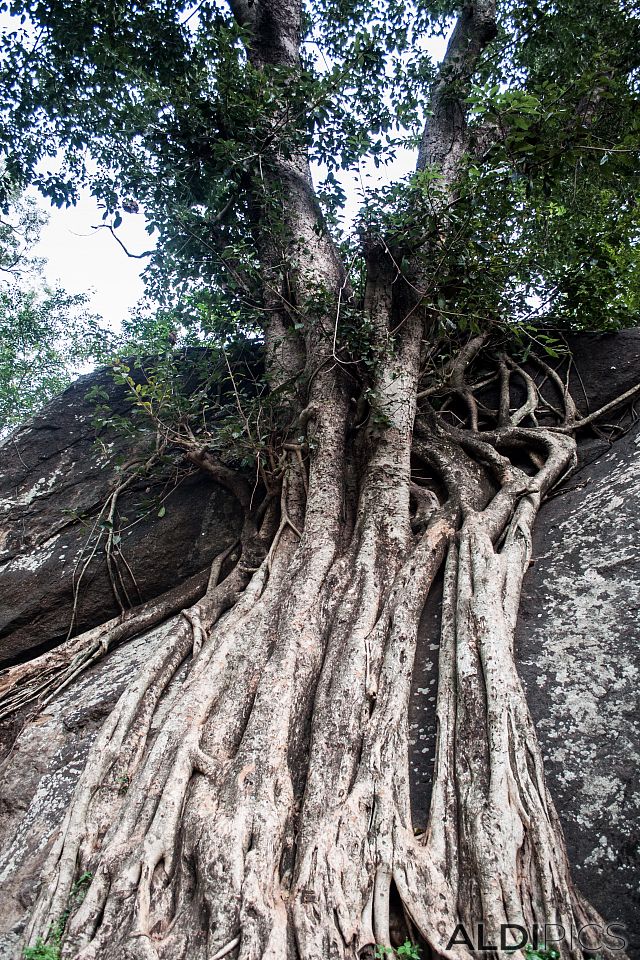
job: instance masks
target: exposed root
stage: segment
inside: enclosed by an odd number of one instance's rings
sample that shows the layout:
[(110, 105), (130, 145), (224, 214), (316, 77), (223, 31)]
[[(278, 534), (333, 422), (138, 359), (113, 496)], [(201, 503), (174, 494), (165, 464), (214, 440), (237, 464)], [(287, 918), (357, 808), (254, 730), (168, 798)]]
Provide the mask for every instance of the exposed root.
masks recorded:
[(206, 631), (202, 624), (201, 613), (198, 607), (194, 606), (189, 610), (183, 610), (182, 614), (191, 626), (193, 636), (192, 655), (192, 659), (196, 659), (207, 637)]
[(240, 937), (238, 936), (229, 941), (229, 943), (222, 948), (215, 954), (213, 956), (210, 960), (220, 960), (231, 953), (240, 943)]
[[(488, 936), (496, 936), (501, 924), (561, 924), (570, 932), (599, 919), (573, 888), (560, 825), (545, 785), (541, 754), (514, 661), (513, 642), (522, 579), (530, 561), (532, 527), (542, 499), (575, 462), (575, 443), (568, 435), (537, 426), (538, 391), (530, 376), (504, 358), (501, 363), (503, 394), (496, 428), (480, 430), (470, 407), (468, 430), (429, 408), (412, 438), (415, 404), (406, 372), (417, 356), (397, 350), (397, 366), (380, 385), (389, 422), (385, 435), (362, 443), (357, 508), (335, 520), (348, 473), (337, 473), (332, 462), (312, 463), (308, 480), (299, 460), (284, 472), (280, 504), (271, 498), (258, 531), (253, 514), (244, 527), (240, 560), (219, 584), (220, 557), (203, 596), (170, 624), (164, 642), (121, 698), (91, 753), (45, 871), (45, 881), (27, 933), (32, 943), (64, 910), (77, 872), (90, 870), (95, 879), (65, 930), (64, 955), (89, 960), (127, 958), (212, 960), (234, 954), (240, 960), (354, 960), (376, 945), (395, 946), (409, 933), (449, 960), (466, 955), (464, 947), (446, 947), (456, 925), (484, 923)], [(434, 784), (426, 834), (416, 838), (411, 819), (408, 767), (408, 707), (419, 620), (432, 583), (445, 562)], [(410, 480), (410, 447), (435, 475), (432, 488)], [(513, 375), (525, 382), (526, 400), (513, 410), (509, 386)], [(563, 943), (562, 956), (579, 960), (581, 949)], [(345, 441), (325, 422), (327, 445)], [(116, 788), (124, 770), (129, 786), (125, 796)]]
[[(259, 151), (242, 163), (238, 216), (252, 238), (250, 300), (260, 308), (266, 371), (275, 407), (288, 411), (289, 426), (278, 423), (266, 459), (243, 407), (230, 363), (226, 363), (243, 429), (258, 461), (257, 482), (231, 467), (213, 440), (181, 414), (166, 424), (152, 403), (142, 403), (163, 445), (172, 445), (234, 495), (245, 513), (239, 559), (227, 574), (215, 563), (206, 589), (166, 623), (162, 640), (122, 696), (95, 741), (48, 859), (25, 939), (32, 945), (65, 914), (76, 875), (87, 870), (94, 876), (84, 900), (69, 917), (62, 942), (65, 960), (292, 960), (355, 960), (374, 946), (396, 946), (405, 933), (425, 941), (433, 955), (458, 960), (469, 951), (446, 946), (457, 922), (486, 924), (489, 937), (501, 923), (561, 923), (571, 930), (595, 916), (572, 887), (561, 829), (545, 785), (541, 755), (513, 658), (513, 638), (522, 579), (530, 558), (532, 525), (543, 497), (575, 463), (574, 434), (640, 390), (580, 419), (565, 382), (541, 360), (539, 366), (559, 391), (559, 409), (543, 402), (530, 372), (502, 353), (490, 374), (473, 383), (473, 366), (490, 345), (492, 321), (468, 338), (436, 331), (453, 328), (434, 295), (452, 243), (450, 215), (471, 150), (467, 98), (486, 47), (498, 33), (495, 0), (476, 0), (461, 7), (431, 93), (417, 170), (438, 172), (423, 235), (399, 236), (391, 216), (383, 230), (362, 229), (366, 275), (360, 313), (367, 350), (349, 359), (337, 339), (342, 307), (350, 298), (348, 269), (321, 216), (300, 121), (269, 109)], [(409, 800), (408, 708), (419, 621), (429, 589), (445, 563), (434, 787), (426, 834), (415, 837)], [(253, 79), (264, 69), (283, 92), (302, 74), (300, 4), (229, 0)], [(157, 621), (158, 608), (145, 608), (4, 679), (4, 711), (52, 697), (122, 638)], [(224, 244), (221, 273), (234, 276), (233, 303), (246, 285), (227, 238), (210, 219), (215, 253)], [(123, 608), (128, 602), (128, 571), (117, 568), (113, 535), (106, 549), (114, 594)], [(424, 354), (432, 370), (443, 338), (451, 356), (435, 381), (418, 390)], [(477, 399), (482, 384), (498, 385), (497, 411)], [(412, 456), (433, 475), (425, 484), (412, 471)], [(580, 950), (564, 941), (563, 960), (579, 960)], [(428, 258), (436, 258), (430, 281), (422, 283)], [(514, 400), (513, 382), (524, 385), (525, 400)], [(101, 537), (78, 573), (82, 580)], [(537, 426), (544, 411), (554, 428)], [(265, 500), (254, 510), (257, 485)], [(236, 190), (220, 215), (230, 213)]]
[(205, 570), (164, 594), (124, 613), (103, 624), (69, 640), (54, 649), (24, 664), (8, 668), (0, 674), (0, 721), (32, 704), (39, 710), (56, 697), (85, 670), (123, 642), (161, 623), (203, 594), (211, 573)]

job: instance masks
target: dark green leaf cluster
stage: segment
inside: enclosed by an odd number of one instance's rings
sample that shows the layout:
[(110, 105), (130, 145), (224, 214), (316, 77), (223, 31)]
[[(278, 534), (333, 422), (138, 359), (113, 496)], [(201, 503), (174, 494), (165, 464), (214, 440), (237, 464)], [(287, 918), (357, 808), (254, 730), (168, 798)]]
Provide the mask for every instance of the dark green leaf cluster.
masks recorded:
[(123, 386), (130, 401), (129, 410), (123, 413), (113, 412), (107, 392), (102, 396), (96, 391), (90, 398), (96, 402), (96, 427), (114, 429), (122, 434), (153, 429), (162, 440), (205, 449), (230, 466), (253, 469), (266, 458), (276, 436), (282, 436), (288, 425), (287, 411), (292, 392), (291, 384), (270, 391), (266, 389), (258, 343), (238, 338), (223, 345), (210, 342), (208, 346), (186, 346), (115, 361), (112, 366), (115, 383)]
[(404, 943), (396, 948), (388, 947), (381, 945), (377, 945), (375, 949), (375, 960), (393, 960), (393, 958), (404, 958), (404, 960), (420, 960), (421, 952), (420, 948), (407, 939)]
[[(447, 32), (460, 5), (439, 0), (316, 0), (306, 6), (302, 61), (296, 68), (270, 65), (258, 70), (247, 61), (244, 33), (223, 3), (206, 0), (195, 7), (181, 0), (114, 1), (13, 0), (2, 7), (14, 15), (0, 42), (0, 79), (7, 94), (0, 112), (0, 150), (14, 181), (33, 183), (56, 204), (73, 202), (80, 186), (87, 183), (104, 205), (105, 223), (117, 232), (125, 216), (144, 215), (157, 243), (146, 270), (150, 296), (163, 307), (155, 320), (140, 314), (130, 323), (130, 332), (163, 342), (173, 328), (188, 342), (262, 335), (260, 248), (267, 241), (281, 251), (284, 271), (290, 239), (282, 222), (283, 190), (270, 175), (271, 165), (306, 148), (317, 165), (326, 226), (339, 238), (339, 212), (347, 200), (343, 173), (366, 161), (382, 165), (418, 140), (436, 70), (427, 38)], [(638, 103), (640, 22), (628, 0), (499, 0), (499, 37), (485, 50), (472, 84), (458, 91), (468, 112), (468, 161), (454, 194), (444, 196), (437, 169), (427, 169), (399, 184), (366, 194), (357, 232), (345, 245), (350, 251), (364, 237), (381, 237), (446, 330), (465, 330), (489, 324), (608, 329), (638, 323), (638, 182), (640, 135)], [(342, 347), (350, 354), (367, 338), (356, 297), (340, 320)], [(363, 275), (357, 253), (351, 273)]]

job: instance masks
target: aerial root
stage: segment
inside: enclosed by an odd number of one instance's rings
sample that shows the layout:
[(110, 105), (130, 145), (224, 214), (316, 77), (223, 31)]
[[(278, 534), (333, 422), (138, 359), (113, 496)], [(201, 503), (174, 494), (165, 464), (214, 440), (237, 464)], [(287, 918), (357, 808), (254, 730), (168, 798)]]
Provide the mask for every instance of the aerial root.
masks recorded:
[[(402, 517), (371, 497), (346, 548), (327, 536), (319, 551), (298, 528), (297, 500), (274, 512), (272, 546), (252, 579), (236, 584), (235, 603), (213, 629), (207, 597), (181, 613), (175, 657), (120, 702), (103, 745), (109, 757), (92, 754), (56, 856), (57, 887), (40, 912), (38, 934), (67, 903), (75, 871), (96, 863), (96, 878), (68, 927), (68, 950), (78, 946), (108, 960), (129, 949), (142, 958), (177, 956), (191, 938), (189, 903), (206, 916), (194, 960), (220, 960), (237, 950), (242, 958), (278, 960), (292, 953), (286, 935), (293, 929), (300, 957), (344, 960), (377, 943), (390, 947), (404, 928), (427, 941), (437, 954), (447, 956), (442, 933), (473, 914), (489, 923), (578, 914), (560, 830), (544, 784), (541, 759), (513, 660), (513, 634), (522, 578), (531, 552), (531, 527), (543, 495), (568, 466), (575, 445), (560, 434), (519, 425), (532, 415), (533, 387), (525, 380), (528, 398), (513, 412), (507, 404), (509, 378), (521, 372), (504, 362), (503, 426), (493, 431), (459, 430), (439, 422), (422, 443), (440, 451), (430, 457), (446, 499), (442, 507), (430, 491), (405, 486)], [(414, 837), (409, 803), (407, 714), (419, 621), (429, 589), (446, 555), (437, 715), (438, 739), (432, 804), (426, 835)], [(91, 822), (107, 818), (106, 779), (111, 787), (123, 759), (133, 778), (120, 821), (103, 831)], [(532, 449), (540, 466), (534, 478), (516, 467), (503, 451)], [(481, 462), (491, 480), (485, 506), (478, 497), (468, 458)], [(408, 520), (410, 491), (425, 532), (412, 538)], [(191, 649), (194, 663), (160, 704), (160, 699)], [(395, 917), (396, 890), (405, 919)]]
[(200, 609), (196, 604), (189, 609), (181, 610), (182, 615), (187, 621), (190, 624), (193, 636), (192, 655), (193, 661), (197, 658), (200, 651), (208, 636), (207, 632), (203, 625), (202, 621)]
[(391, 870), (389, 866), (381, 863), (376, 872), (373, 893), (373, 925), (376, 942), (385, 946), (390, 945), (389, 902), (391, 883)]
[(233, 951), (240, 943), (241, 939), (239, 935), (235, 937), (213, 955), (209, 960), (221, 960)]
[[(150, 727), (160, 701), (193, 645), (194, 637), (200, 642), (205, 636), (198, 610), (195, 616), (179, 618), (162, 643), (123, 695), (98, 736), (84, 771), (79, 780), (57, 843), (52, 850), (43, 872), (46, 879), (27, 934), (32, 941), (35, 931), (46, 930), (65, 909), (80, 856), (83, 863), (90, 866), (106, 834), (108, 839), (103, 866), (117, 865), (130, 840), (131, 833), (153, 810), (165, 793), (170, 797), (171, 785), (168, 780), (167, 756), (171, 755), (171, 726), (162, 729), (153, 744), (158, 762), (150, 764), (140, 777), (135, 777), (145, 752)], [(99, 916), (109, 895), (109, 884), (93, 883), (78, 914), (88, 919), (89, 905), (94, 904), (94, 917)], [(245, 591), (245, 603), (238, 603), (234, 612), (238, 618), (252, 608), (260, 594), (261, 577), (257, 577), (257, 595)], [(114, 810), (122, 806), (126, 794), (125, 815), (114, 821)], [(214, 598), (219, 591), (226, 600), (226, 581), (211, 593)], [(181, 802), (172, 814), (176, 826), (180, 816)], [(207, 765), (207, 758), (198, 754), (199, 765), (203, 768)]]
[[(100, 732), (86, 767), (77, 785), (58, 838), (43, 869), (46, 881), (31, 920), (29, 931), (48, 929), (65, 910), (77, 867), (81, 847), (90, 852), (105, 828), (104, 817), (108, 824), (113, 817), (114, 789), (118, 789), (119, 771), (126, 770), (126, 779), (131, 779), (138, 765), (155, 707), (188, 652), (188, 632), (177, 628), (171, 634), (170, 642), (153, 656), (120, 700)], [(101, 793), (109, 795), (104, 800), (106, 809), (91, 815), (92, 803)]]
[[(469, 514), (462, 526), (458, 546), (450, 549), (445, 572), (437, 713), (438, 722), (434, 786), (425, 846), (427, 869), (443, 893), (449, 931), (467, 915), (483, 919), (491, 936), (504, 923), (518, 923), (530, 929), (532, 923), (559, 922), (567, 929), (579, 928), (583, 912), (572, 885), (561, 830), (545, 785), (541, 756), (512, 651), (521, 584), (531, 553), (531, 532), (542, 494), (564, 470), (571, 453), (570, 446), (548, 436), (548, 457), (538, 476), (529, 480), (529, 487), (515, 496), (502, 535), (496, 525), (501, 509)], [(426, 919), (417, 924), (436, 950), (441, 951), (436, 929)], [(470, 878), (474, 878), (479, 903), (470, 902)], [(499, 496), (512, 501), (507, 485)], [(561, 947), (564, 956), (574, 955), (568, 946)]]
[[(123, 612), (118, 616), (67, 641), (58, 647), (25, 664), (9, 668), (0, 674), (0, 720), (17, 713), (30, 704), (35, 704), (35, 714), (55, 699), (87, 669), (120, 644), (155, 627), (181, 611), (190, 624), (193, 636), (194, 658), (198, 654), (207, 637), (200, 606), (189, 609), (187, 605), (204, 598), (213, 598), (225, 588), (220, 579), (224, 564), (238, 546), (236, 541), (216, 556), (208, 570), (203, 570), (160, 596)], [(243, 585), (237, 576), (239, 592)], [(219, 609), (211, 621), (221, 613)]]
[[(264, 589), (267, 568), (265, 563), (251, 585), (225, 617), (224, 626), (201, 653), (184, 682), (189, 689), (174, 705), (168, 704), (167, 722), (158, 732), (135, 777), (136, 768), (143, 755), (150, 722), (156, 709), (145, 709), (144, 697), (132, 704), (129, 696), (122, 697), (118, 718), (94, 764), (90, 763), (79, 785), (83, 799), (81, 804), (71, 803), (77, 823), (75, 839), (65, 830), (59, 849), (52, 853), (53, 870), (59, 873), (57, 901), (42, 900), (37, 909), (38, 916), (53, 916), (57, 903), (66, 901), (75, 870), (89, 867), (96, 875), (81, 906), (70, 920), (65, 940), (89, 959), (109, 948), (121, 924), (128, 926), (132, 949), (137, 957), (141, 950), (160, 949), (151, 935), (157, 922), (151, 919), (159, 866), (167, 883), (174, 876), (183, 808), (194, 771), (212, 779), (220, 775), (222, 758), (218, 762), (200, 744), (203, 725), (214, 702), (223, 702), (215, 735), (221, 737), (237, 727), (236, 700), (225, 696), (225, 684), (231, 679), (222, 668), (231, 650), (239, 654), (240, 641), (233, 631), (240, 631), (248, 650), (242, 662), (255, 674), (249, 649), (256, 655), (260, 630), (267, 636), (270, 620), (268, 616), (259, 617), (259, 629), (252, 629), (244, 622), (257, 611)], [(112, 807), (112, 798), (102, 798), (98, 787), (115, 774), (133, 736), (136, 758), (131, 767), (131, 781), (124, 815), (113, 821), (113, 810), (108, 811), (113, 822), (102, 842), (92, 825), (105, 802)], [(205, 626), (199, 609), (179, 618), (174, 634), (182, 639), (178, 658), (164, 680), (163, 691), (193, 645), (193, 634)], [(80, 842), (90, 858), (77, 865)], [(61, 870), (61, 859), (69, 862), (71, 870)], [(120, 736), (114, 739), (115, 728), (120, 729)], [(135, 684), (145, 687), (139, 677)], [(46, 918), (37, 929), (46, 927)]]
[[(156, 626), (202, 596), (212, 575), (209, 571), (204, 570), (162, 595), (125, 612), (101, 625), (72, 638), (61, 645), (27, 663), (8, 668), (0, 674), (0, 720), (17, 713), (29, 704), (34, 704), (36, 713), (55, 699), (87, 669), (109, 652), (124, 642)], [(225, 559), (236, 544), (219, 556)], [(219, 570), (214, 561), (212, 568), (218, 578)]]

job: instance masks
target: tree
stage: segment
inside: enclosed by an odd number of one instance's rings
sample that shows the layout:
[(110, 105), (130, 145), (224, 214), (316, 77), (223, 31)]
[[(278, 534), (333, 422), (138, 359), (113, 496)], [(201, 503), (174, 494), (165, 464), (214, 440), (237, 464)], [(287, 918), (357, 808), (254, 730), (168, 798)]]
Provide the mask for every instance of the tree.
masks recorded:
[(24, 198), (12, 200), (8, 216), (0, 221), (0, 435), (22, 422), (68, 385), (81, 367), (105, 354), (106, 331), (99, 326), (98, 319), (87, 312), (87, 298), (84, 294), (70, 295), (60, 288), (50, 289), (41, 278), (42, 262), (33, 256), (32, 249), (39, 238), (41, 229), (46, 219), (33, 200)]
[[(143, 207), (160, 240), (147, 268), (150, 286), (187, 328), (195, 314), (212, 341), (211, 379), (225, 382), (214, 403), (200, 387), (185, 397), (163, 363), (142, 383), (122, 361), (115, 368), (153, 432), (156, 453), (176, 448), (232, 492), (245, 512), (241, 541), (216, 560), (204, 595), (175, 619), (164, 646), (131, 683), (97, 739), (54, 847), (27, 935), (34, 948), (80, 957), (355, 958), (409, 939), (447, 958), (466, 952), (446, 944), (460, 923), (496, 934), (502, 924), (559, 923), (572, 932), (601, 920), (575, 889), (513, 653), (513, 633), (539, 503), (575, 463), (575, 436), (599, 415), (582, 416), (553, 365), (564, 329), (632, 323), (637, 309), (637, 116), (635, 112), (638, 22), (620, 3), (565, 0), (559, 4), (379, 4), (230, 0), (230, 10), (206, 1), (190, 9), (170, 0), (139, 4), (12, 2), (35, 23), (4, 52), (11, 111), (4, 119), (7, 163), (15, 176), (35, 183), (57, 203), (72, 201), (77, 182), (86, 177), (105, 204), (105, 224), (116, 232), (125, 211)], [(415, 837), (409, 811), (407, 710), (419, 617), (437, 574), (444, 569), (436, 760), (428, 830)], [(47, 674), (47, 660), (14, 669), (4, 687), (15, 705), (48, 693), (113, 640), (177, 611), (173, 595), (69, 643)], [(369, 155), (382, 164), (401, 143), (419, 143), (417, 172), (405, 182), (366, 196), (355, 237), (339, 236), (334, 214), (343, 194), (339, 173)], [(456, 16), (444, 59), (436, 69), (424, 51), (424, 37)], [(240, 377), (239, 341), (262, 352), (265, 378)], [(557, 394), (554, 404), (544, 400), (525, 361), (542, 368)], [(149, 727), (167, 690), (172, 699), (153, 738)], [(42, 172), (53, 145), (63, 153), (58, 172)], [(325, 183), (315, 191), (310, 161), (325, 164)], [(566, 958), (583, 954), (576, 938), (559, 947)], [(78, 876), (89, 885), (81, 904), (75, 902)]]

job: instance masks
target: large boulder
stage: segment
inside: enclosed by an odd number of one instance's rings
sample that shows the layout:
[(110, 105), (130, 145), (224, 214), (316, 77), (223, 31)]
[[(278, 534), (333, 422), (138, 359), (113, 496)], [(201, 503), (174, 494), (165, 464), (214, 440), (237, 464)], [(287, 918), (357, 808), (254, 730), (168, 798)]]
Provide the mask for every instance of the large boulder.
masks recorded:
[(520, 670), (543, 749), (549, 785), (561, 817), (577, 885), (607, 920), (619, 920), (626, 928), (630, 955), (640, 955), (640, 714), (637, 703), (640, 680), (640, 430), (635, 429), (600, 458), (571, 478), (567, 486), (545, 505), (535, 537), (535, 560), (526, 582), (517, 637)]
[[(81, 378), (23, 427), (0, 443), (0, 667), (55, 646), (65, 638), (73, 621), (72, 634), (79, 633), (119, 613), (105, 559), (106, 530), (100, 512), (118, 482), (120, 462), (148, 449), (150, 438), (139, 431), (134, 440), (112, 428), (96, 427), (97, 401), (106, 396), (115, 419), (127, 412), (126, 394), (105, 370)], [(122, 530), (120, 570), (133, 603), (150, 599), (205, 568), (216, 554), (236, 538), (241, 521), (234, 498), (207, 478), (169, 465), (149, 479), (142, 478), (119, 497), (118, 508)], [(568, 374), (573, 393), (583, 412), (597, 408), (635, 384), (640, 368), (640, 332), (629, 331), (615, 334), (580, 335), (570, 341), (573, 360)], [(581, 455), (585, 460), (609, 448), (606, 439), (592, 437), (582, 444)], [(554, 396), (547, 377), (533, 369), (539, 381)], [(93, 553), (100, 531), (104, 534)], [(85, 566), (80, 585), (74, 589)]]
[[(96, 398), (108, 397), (113, 416), (123, 416), (127, 409), (126, 394), (105, 370), (81, 378), (29, 422), (6, 439), (0, 448), (0, 668), (64, 641), (73, 621), (73, 635), (114, 617), (119, 611), (104, 556), (109, 523), (107, 513), (99, 514), (121, 478), (121, 460), (144, 455), (152, 439), (140, 431), (133, 441), (114, 428), (96, 427)], [(203, 475), (170, 463), (151, 477), (143, 476), (119, 496), (117, 509), (120, 539), (115, 563), (132, 603), (149, 600), (207, 567), (215, 556), (236, 539), (242, 521), (234, 498)]]
[[(535, 537), (535, 561), (526, 577), (518, 636), (518, 657), (531, 708), (546, 757), (551, 790), (558, 806), (579, 888), (607, 918), (625, 924), (630, 954), (640, 956), (638, 873), (640, 749), (636, 711), (640, 640), (639, 608), (640, 433), (634, 428), (614, 444), (595, 436), (582, 444), (583, 467), (542, 509)], [(111, 437), (97, 447), (86, 388), (108, 380), (103, 373), (79, 381), (0, 449), (0, 557), (0, 660), (26, 659), (65, 638), (73, 608), (72, 573), (82, 555), (88, 522), (118, 478)], [(0, 959), (15, 957), (24, 919), (36, 893), (40, 870), (94, 737), (131, 676), (163, 639), (171, 621), (115, 649), (74, 682), (34, 720), (19, 731), (9, 723), (4, 730), (12, 745), (0, 769)], [(206, 566), (215, 554), (235, 539), (240, 519), (231, 498), (201, 475), (187, 476), (165, 499), (143, 485), (127, 492), (122, 514), (133, 517), (141, 502), (155, 502), (123, 543), (142, 598), (154, 596)], [(438, 642), (437, 603), (425, 609), (417, 654), (410, 720), (413, 742), (410, 760), (415, 825), (425, 824), (433, 762)], [(634, 333), (582, 338), (572, 344), (574, 362), (571, 377), (579, 401), (587, 397), (592, 410), (633, 385), (640, 373), (640, 335)], [(77, 618), (76, 630), (97, 624), (118, 611), (102, 559), (95, 556)], [(161, 518), (156, 505), (161, 499), (167, 510)]]

